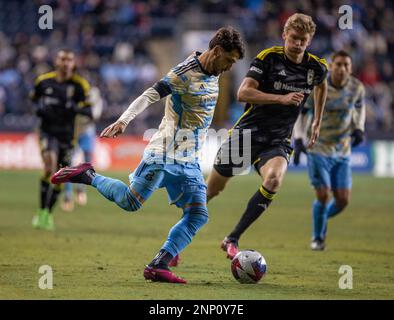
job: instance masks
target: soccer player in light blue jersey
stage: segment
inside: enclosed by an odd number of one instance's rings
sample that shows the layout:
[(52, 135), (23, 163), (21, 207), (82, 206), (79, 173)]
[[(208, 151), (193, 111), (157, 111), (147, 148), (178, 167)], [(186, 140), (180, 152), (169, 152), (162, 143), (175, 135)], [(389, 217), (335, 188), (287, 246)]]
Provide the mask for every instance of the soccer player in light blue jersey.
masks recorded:
[[(313, 204), (313, 236), (311, 244), (311, 250), (324, 250), (327, 227), (327, 219), (334, 217), (348, 205), (350, 197), (352, 182), (350, 160), (351, 148), (356, 146), (363, 141), (365, 122), (365, 90), (363, 84), (352, 75), (352, 59), (346, 51), (338, 51), (332, 55), (331, 67), (328, 79), (328, 94), (319, 137), (314, 145), (306, 150), (303, 144), (303, 137), (309, 132), (305, 132), (304, 128), (309, 128), (308, 122), (313, 111), (313, 96), (308, 100), (302, 113), (295, 127), (295, 156), (294, 161), (297, 166), (299, 162), (299, 157), (302, 151), (307, 151), (308, 169), (310, 181), (316, 192), (316, 199)], [(332, 191), (333, 197), (329, 199)]]
[(187, 283), (184, 279), (178, 277), (171, 272), (168, 266), (169, 262), (175, 257), (189, 244), (196, 233), (208, 220), (208, 213), (206, 203), (206, 187), (199, 163), (201, 148), (212, 120), (219, 92), (219, 74), (229, 70), (236, 61), (244, 57), (244, 46), (239, 33), (231, 27), (219, 29), (209, 43), (209, 49), (202, 53), (196, 52), (175, 67), (163, 78), (134, 101), (117, 121), (103, 130), (101, 137), (114, 138), (123, 133), (129, 122), (150, 105), (167, 96), (165, 114), (157, 132), (152, 137), (144, 152), (142, 161), (130, 176), (130, 186), (114, 179), (97, 174), (89, 163), (59, 170), (52, 178), (53, 183), (71, 182), (92, 185), (105, 197), (127, 211), (137, 211), (156, 189), (166, 187), (170, 202), (183, 210), (183, 215), (179, 222), (170, 229), (167, 240), (149, 265), (144, 270), (145, 279), (155, 281), (178, 283)]

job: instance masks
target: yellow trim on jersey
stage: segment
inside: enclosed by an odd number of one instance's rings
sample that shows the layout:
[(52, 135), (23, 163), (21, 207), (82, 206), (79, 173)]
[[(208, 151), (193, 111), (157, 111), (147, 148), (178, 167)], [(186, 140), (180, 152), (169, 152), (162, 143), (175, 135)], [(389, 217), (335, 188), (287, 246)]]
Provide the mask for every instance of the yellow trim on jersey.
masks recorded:
[(257, 56), (258, 59), (263, 60), (268, 54), (273, 52), (278, 53), (283, 53), (284, 51), (284, 50), (283, 46), (275, 46), (261, 51)]
[(90, 85), (86, 79), (82, 77), (77, 74), (73, 74), (71, 78), (71, 80), (76, 82), (76, 83), (80, 84), (83, 89), (86, 98), (88, 96), (90, 89)]
[(229, 136), (231, 136), (231, 133), (233, 129), (237, 126), (244, 116), (245, 116), (252, 110), (253, 106), (253, 104), (251, 104), (249, 108), (243, 113), (233, 126), (228, 132)]
[(37, 77), (35, 81), (35, 85), (37, 85), (44, 80), (56, 77), (56, 72), (54, 71), (46, 73), (45, 73)]
[(275, 194), (272, 194), (266, 191), (263, 187), (262, 185), (260, 188), (260, 190), (259, 188), (261, 194), (266, 198), (270, 200), (272, 200), (274, 198)]
[(310, 58), (312, 58), (318, 62), (322, 64), (328, 69), (328, 65), (326, 60), (323, 58), (319, 58), (316, 56), (308, 52), (309, 59)]
[(261, 158), (260, 157), (256, 159), (252, 164), (253, 165), (257, 164), (260, 160), (261, 162)]

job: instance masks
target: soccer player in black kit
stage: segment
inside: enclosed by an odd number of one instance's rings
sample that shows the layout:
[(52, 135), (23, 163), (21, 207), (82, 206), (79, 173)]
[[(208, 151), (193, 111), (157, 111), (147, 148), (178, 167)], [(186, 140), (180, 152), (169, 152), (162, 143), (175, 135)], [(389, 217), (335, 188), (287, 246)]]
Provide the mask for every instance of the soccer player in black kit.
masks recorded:
[(30, 96), (36, 107), (36, 114), (40, 118), (39, 135), (40, 146), (44, 169), (43, 175), (40, 180), (40, 207), (37, 214), (33, 219), (33, 226), (39, 229), (54, 230), (55, 226), (53, 216), (51, 212), (61, 191), (60, 186), (52, 186), (49, 180), (51, 175), (61, 167), (70, 165), (72, 152), (74, 145), (74, 134), (75, 118), (77, 114), (81, 114), (91, 117), (91, 108), (89, 100), (89, 93), (90, 87), (88, 82), (82, 77), (75, 73), (76, 66), (74, 53), (67, 49), (58, 50), (55, 60), (55, 71), (40, 75), (35, 81), (33, 89)]
[[(245, 166), (245, 162), (241, 162), (234, 157), (240, 155), (244, 160), (249, 158), (249, 164), (253, 165), (262, 178), (262, 184), (249, 201), (244, 213), (232, 232), (225, 237), (221, 244), (221, 248), (227, 252), (227, 257), (232, 259), (238, 252), (238, 240), (243, 233), (269, 206), (282, 183), (289, 161), (290, 156), (293, 150), (290, 143), (293, 127), (298, 115), (308, 96), (314, 89), (315, 105), (314, 119), (309, 145), (313, 145), (318, 137), (327, 93), (327, 85), (326, 81), (327, 65), (324, 59), (321, 59), (305, 51), (315, 32), (316, 27), (310, 16), (296, 13), (287, 19), (283, 32), (284, 46), (274, 47), (261, 51), (252, 63), (250, 68), (238, 91), (238, 100), (246, 103), (244, 113), (229, 132), (229, 136), (219, 150), (212, 170), (207, 181), (207, 197), (209, 201), (221, 192), (230, 178), (237, 174), (237, 170)], [(249, 135), (250, 144), (244, 142), (245, 135)]]

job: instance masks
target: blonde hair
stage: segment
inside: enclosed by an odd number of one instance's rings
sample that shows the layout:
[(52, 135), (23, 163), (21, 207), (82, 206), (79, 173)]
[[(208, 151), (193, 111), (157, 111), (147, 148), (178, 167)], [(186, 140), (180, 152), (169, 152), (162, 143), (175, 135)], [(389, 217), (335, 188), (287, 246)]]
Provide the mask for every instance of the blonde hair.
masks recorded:
[(311, 16), (299, 13), (294, 13), (296, 14), (291, 15), (287, 20), (284, 27), (284, 32), (288, 32), (291, 29), (293, 29), (300, 32), (307, 33), (311, 35), (311, 38), (315, 33), (316, 29), (316, 25), (313, 21)]

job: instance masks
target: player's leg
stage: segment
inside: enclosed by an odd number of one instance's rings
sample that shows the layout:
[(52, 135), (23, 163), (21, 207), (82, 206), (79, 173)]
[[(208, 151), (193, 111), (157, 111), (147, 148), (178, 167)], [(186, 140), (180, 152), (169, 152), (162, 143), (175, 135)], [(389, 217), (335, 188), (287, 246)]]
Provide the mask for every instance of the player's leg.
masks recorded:
[[(79, 205), (83, 206), (87, 204), (87, 199), (86, 186), (82, 184), (78, 184), (76, 188), (76, 194), (77, 192), (76, 200)], [(84, 160), (85, 162), (92, 163), (92, 152), (90, 151), (83, 150)]]
[(219, 173), (215, 167), (213, 167), (207, 179), (207, 202), (208, 202), (222, 191), (223, 191), (227, 183), (230, 179), (232, 177), (224, 176)]
[[(56, 169), (69, 166), (71, 163), (72, 156), (73, 152), (73, 147), (72, 143), (68, 142), (64, 142), (58, 141), (58, 156), (57, 158)], [(62, 185), (53, 185), (52, 184), (51, 189), (50, 197), (48, 197), (47, 203), (46, 205), (48, 209), (49, 213), (52, 213), (54, 207), (57, 202), (57, 201), (62, 190)], [(49, 221), (53, 222), (53, 216)]]
[(333, 168), (332, 173), (332, 186), (334, 197), (327, 207), (327, 214), (328, 218), (333, 217), (342, 211), (348, 204), (350, 199), (352, 182), (350, 158), (339, 158)]
[(288, 162), (287, 158), (280, 156), (275, 156), (260, 166), (259, 171), (262, 178), (262, 184), (254, 195), (250, 199), (245, 210), (238, 223), (231, 233), (226, 237), (230, 240), (237, 243), (241, 236), (250, 226), (268, 207), (271, 203), (276, 193), (279, 189), (282, 183), (287, 170)]
[(312, 205), (312, 235), (311, 250), (323, 250), (325, 246), (324, 239), (324, 230), (326, 223), (327, 216), (326, 215), (326, 207), (329, 200), (331, 187), (331, 180), (330, 175), (331, 165), (328, 158), (317, 154), (310, 153), (307, 155), (308, 163), (308, 173), (310, 181), (315, 190), (316, 198)]
[(65, 183), (64, 186), (64, 193), (63, 200), (61, 204), (61, 206), (62, 210), (68, 212), (73, 211), (74, 207), (73, 192), (73, 187), (72, 183)]
[(41, 155), (43, 163), (43, 174), (40, 178), (40, 207), (37, 215), (33, 219), (33, 226), (36, 228), (46, 229), (48, 221), (49, 210), (47, 204), (51, 196), (52, 190), (50, 183), (50, 176), (56, 171), (57, 157), (57, 148), (56, 141), (51, 137), (41, 132), (40, 135), (40, 141)]
[(206, 205), (206, 187), (199, 167), (196, 165), (194, 169), (188, 168), (184, 178), (174, 180), (166, 174), (166, 178), (164, 182), (170, 197), (177, 206), (183, 209), (183, 215), (180, 221), (171, 228), (166, 241), (158, 253), (152, 261), (147, 267), (144, 272), (144, 277), (148, 280), (181, 283), (186, 283), (183, 279), (177, 277), (169, 270), (168, 265), (172, 258), (178, 255), (184, 248), (190, 244), (193, 238), (198, 231), (208, 220), (208, 211)]
[[(63, 188), (63, 201), (62, 199), (61, 206), (62, 210), (68, 212), (73, 211), (74, 207), (74, 203), (73, 184), (71, 183), (64, 183)], [(76, 158), (78, 149), (74, 147), (72, 154), (71, 165), (76, 165)]]
[(341, 212), (346, 208), (350, 201), (351, 191), (351, 189), (336, 189), (338, 190), (333, 190), (333, 194), (334, 196), (333, 198), (329, 203), (327, 207), (327, 218), (331, 218), (335, 216)]
[(334, 196), (327, 204), (325, 213), (326, 217), (326, 223), (324, 229), (324, 236), (326, 235), (327, 229), (327, 220), (335, 216), (344, 210), (350, 201), (352, 181), (351, 172), (350, 158), (340, 158), (336, 160), (336, 163), (332, 169), (331, 176), (331, 182)]
[[(79, 137), (78, 142), (79, 145), (83, 153), (84, 161), (85, 162), (92, 163), (93, 159), (93, 155), (95, 140), (95, 132), (94, 128), (90, 129), (89, 129)], [(76, 188), (77, 194), (76, 200), (79, 205), (86, 205), (87, 201), (86, 187), (82, 184), (78, 184)]]
[[(207, 180), (207, 201), (209, 201), (223, 191), (231, 177), (241, 174), (244, 169), (249, 168), (254, 158), (257, 158), (256, 152), (252, 153), (251, 137), (250, 132), (236, 129), (231, 131), (229, 136), (221, 146), (217, 153), (214, 165)], [(228, 257), (233, 257), (238, 252), (237, 241), (236, 239), (231, 239), (226, 236), (221, 242), (220, 247), (227, 252)]]
[(52, 183), (57, 184), (65, 182), (80, 183), (93, 186), (101, 194), (110, 201), (115, 202), (118, 206), (127, 211), (137, 211), (153, 192), (160, 184), (164, 174), (161, 171), (162, 165), (148, 164), (142, 161), (131, 176), (130, 182), (130, 186), (119, 180), (104, 176), (96, 173), (92, 165), (88, 163), (81, 164), (74, 167), (69, 167), (61, 169), (52, 176)]
[(232, 130), (230, 135), (228, 137), (222, 144), (217, 153), (213, 167), (207, 179), (207, 202), (218, 195), (223, 191), (230, 178), (239, 173), (242, 169), (244, 167), (248, 168), (251, 163), (251, 157), (250, 136), (249, 132), (245, 132), (240, 130)]

